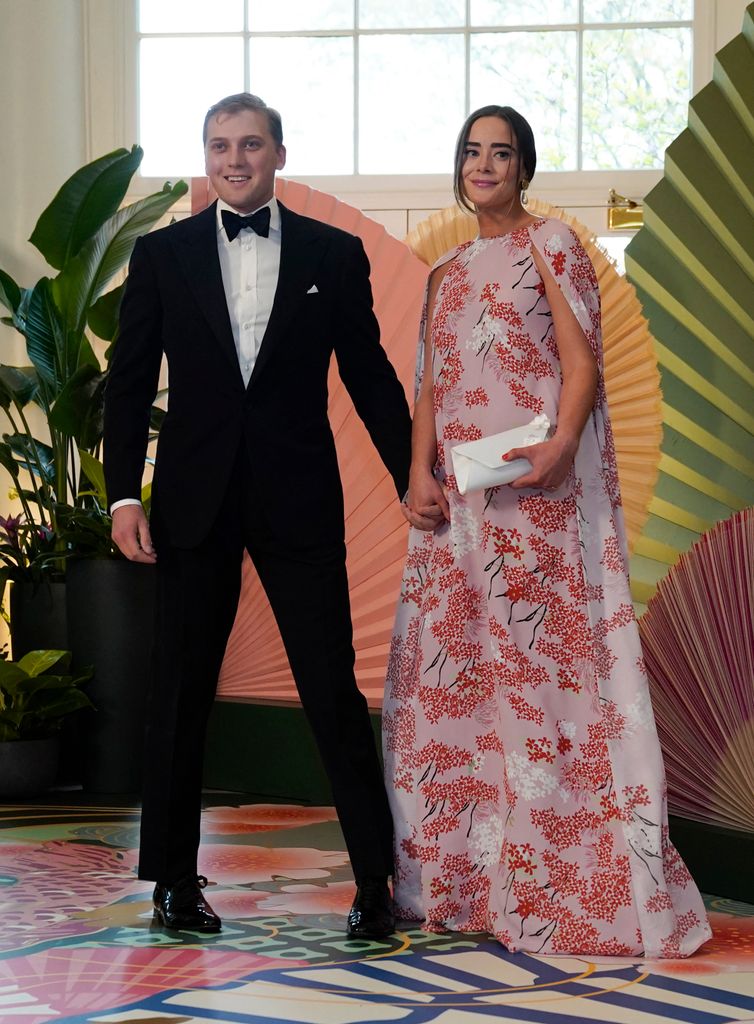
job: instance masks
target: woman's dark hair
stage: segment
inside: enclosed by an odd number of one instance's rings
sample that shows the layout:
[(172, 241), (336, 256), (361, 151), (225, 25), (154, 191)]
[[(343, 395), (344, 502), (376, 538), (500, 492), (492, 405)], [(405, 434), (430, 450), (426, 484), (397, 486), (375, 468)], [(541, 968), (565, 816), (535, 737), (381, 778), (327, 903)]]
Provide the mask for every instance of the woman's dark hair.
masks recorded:
[(463, 187), (462, 175), (465, 150), (473, 124), (479, 119), (485, 117), (496, 117), (507, 122), (516, 141), (519, 154), (521, 174), (531, 183), (536, 167), (536, 150), (533, 133), (530, 124), (520, 113), (510, 106), (488, 105), (473, 112), (468, 116), (459, 133), (455, 150), (454, 173), (454, 195), (459, 206), (471, 212), (475, 209), (466, 196)]

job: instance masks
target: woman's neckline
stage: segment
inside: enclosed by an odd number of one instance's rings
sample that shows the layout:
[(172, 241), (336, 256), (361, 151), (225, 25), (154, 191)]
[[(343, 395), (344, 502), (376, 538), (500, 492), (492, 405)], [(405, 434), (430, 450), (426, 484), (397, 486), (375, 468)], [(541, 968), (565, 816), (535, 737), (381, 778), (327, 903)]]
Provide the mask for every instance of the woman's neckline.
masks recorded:
[(548, 219), (545, 217), (541, 217), (519, 226), (508, 231), (485, 236), (479, 235), (472, 241), (483, 241), (506, 237), (510, 235), (518, 233), (522, 231), (527, 231), (531, 228), (543, 223)]

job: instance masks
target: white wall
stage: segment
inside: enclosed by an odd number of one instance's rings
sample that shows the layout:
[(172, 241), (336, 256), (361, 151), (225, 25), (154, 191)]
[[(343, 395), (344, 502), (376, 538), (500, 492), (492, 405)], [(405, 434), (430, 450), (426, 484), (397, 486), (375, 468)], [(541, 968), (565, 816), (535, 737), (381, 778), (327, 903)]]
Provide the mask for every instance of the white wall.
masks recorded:
[[(22, 285), (32, 284), (45, 272), (46, 262), (27, 241), (39, 215), (63, 182), (86, 159), (83, 103), (84, 63), (81, 0), (0, 0), (0, 90), (2, 117), (0, 128), (0, 267)], [(0, 358), (4, 363), (25, 362), (23, 343), (13, 330), (0, 324)], [(5, 504), (0, 490), (0, 512)]]

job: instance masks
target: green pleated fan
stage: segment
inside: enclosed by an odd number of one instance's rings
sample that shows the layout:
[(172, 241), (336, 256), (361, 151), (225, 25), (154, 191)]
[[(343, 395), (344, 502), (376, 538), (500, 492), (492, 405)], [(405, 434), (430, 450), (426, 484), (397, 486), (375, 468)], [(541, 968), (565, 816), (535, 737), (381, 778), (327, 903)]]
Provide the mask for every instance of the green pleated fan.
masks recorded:
[(666, 150), (663, 180), (644, 198), (644, 225), (626, 249), (626, 275), (636, 289), (656, 343), (663, 393), (663, 439), (659, 478), (644, 529), (635, 546), (631, 564), (634, 598), (644, 604), (670, 566), (713, 524), (754, 503), (754, 3), (746, 9), (742, 33), (716, 54), (712, 81), (690, 101), (688, 126)]

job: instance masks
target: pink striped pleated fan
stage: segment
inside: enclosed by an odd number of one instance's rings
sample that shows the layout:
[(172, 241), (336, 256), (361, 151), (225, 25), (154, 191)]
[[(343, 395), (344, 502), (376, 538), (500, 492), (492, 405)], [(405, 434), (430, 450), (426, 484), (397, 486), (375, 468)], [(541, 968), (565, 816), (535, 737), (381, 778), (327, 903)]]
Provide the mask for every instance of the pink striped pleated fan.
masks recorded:
[(684, 818), (754, 832), (754, 508), (748, 508), (715, 525), (684, 555), (660, 583), (639, 623), (655, 714), (666, 765), (669, 811)]
[[(333, 365), (329, 376), (329, 414), (337, 448), (345, 499), (348, 566), (356, 658), (356, 675), (361, 690), (373, 706), (381, 704), (386, 661), (407, 541), (407, 528), (398, 506), (394, 486), (373, 446)], [(336, 198), (296, 182), (278, 178), (276, 195), (289, 209), (360, 236), (370, 261), (375, 313), (380, 324), (382, 342), (411, 401), (419, 317), (428, 268), (401, 242), (388, 234), (383, 226)], [(249, 557), (244, 559), (241, 601), (222, 667), (218, 693), (223, 698), (298, 700), (277, 626)], [(214, 199), (205, 178), (192, 181), (192, 213), (198, 212)]]

